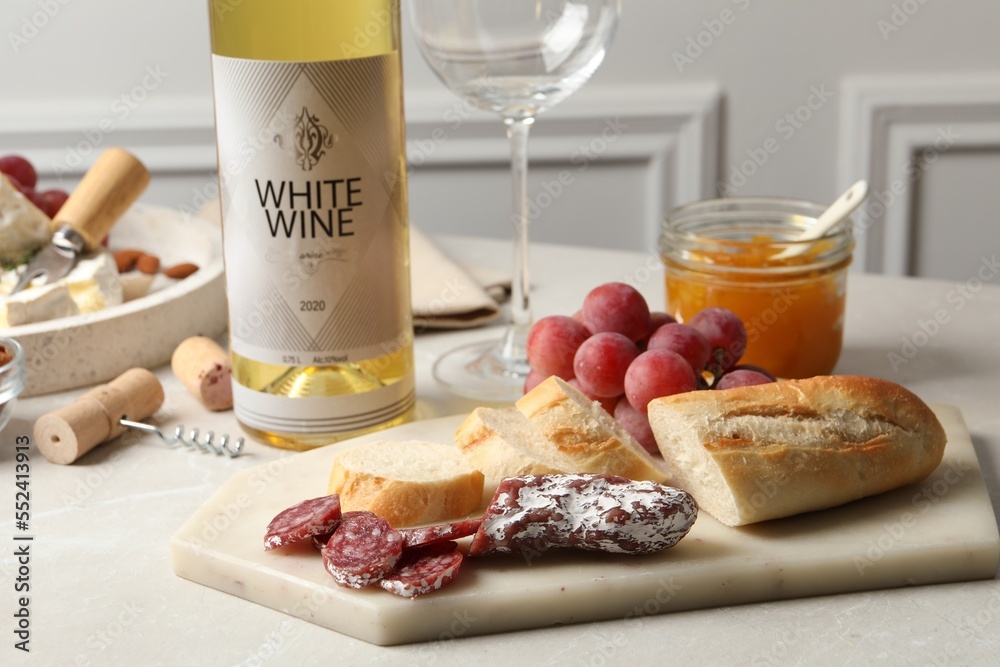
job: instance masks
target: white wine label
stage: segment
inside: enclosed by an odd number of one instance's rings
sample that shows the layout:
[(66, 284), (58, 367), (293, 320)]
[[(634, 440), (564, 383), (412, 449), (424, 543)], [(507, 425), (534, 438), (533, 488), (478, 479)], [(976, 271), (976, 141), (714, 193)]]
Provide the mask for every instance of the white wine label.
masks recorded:
[(368, 392), (337, 396), (309, 396), (293, 397), (257, 392), (234, 381), (234, 414), (241, 424), (267, 432), (310, 434), (324, 434), (362, 430), (381, 424), (402, 414), (414, 406), (415, 400), (413, 375), (409, 374), (399, 381)]
[(298, 63), (249, 60), (213, 55), (213, 64), (224, 238), (232, 351), (252, 360), (282, 366), (327, 366), (379, 357), (410, 343), (411, 333), (402, 118), (399, 101), (399, 63), (396, 54), (347, 60)]

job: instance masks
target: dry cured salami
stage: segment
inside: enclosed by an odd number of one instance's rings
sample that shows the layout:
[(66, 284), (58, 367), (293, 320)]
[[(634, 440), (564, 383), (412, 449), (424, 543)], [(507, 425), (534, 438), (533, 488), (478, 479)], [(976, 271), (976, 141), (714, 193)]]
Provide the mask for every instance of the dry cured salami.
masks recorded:
[(382, 588), (394, 594), (406, 597), (412, 597), (436, 591), (449, 583), (455, 578), (464, 558), (455, 541), (444, 541), (411, 549), (406, 552), (394, 571), (383, 578), (379, 583)]
[(477, 518), (447, 523), (400, 530), (403, 536), (404, 548), (413, 548), (462, 538), (475, 534), (481, 525), (483, 518)]
[(265, 550), (269, 550), (307, 539), (317, 535), (333, 532), (341, 520), (340, 498), (336, 493), (327, 496), (305, 500), (281, 512), (273, 518), (267, 527), (264, 540)]
[(322, 550), (324, 567), (339, 585), (352, 588), (363, 588), (377, 582), (394, 568), (402, 554), (403, 536), (384, 519), (373, 514), (365, 512), (345, 517)]
[(375, 516), (374, 513), (367, 511), (350, 511), (342, 513), (341, 518), (330, 532), (319, 535), (312, 536), (312, 543), (315, 548), (321, 552), (341, 522), (353, 516), (365, 515), (370, 516)]
[(693, 498), (685, 491), (647, 481), (637, 481), (611, 475), (588, 474), (584, 475), (540, 475), (509, 478), (501, 481), (471, 545), (469, 556), (500, 552), (535, 553), (554, 548), (572, 548), (626, 554), (648, 554), (673, 546), (689, 531), (697, 516), (697, 507)]

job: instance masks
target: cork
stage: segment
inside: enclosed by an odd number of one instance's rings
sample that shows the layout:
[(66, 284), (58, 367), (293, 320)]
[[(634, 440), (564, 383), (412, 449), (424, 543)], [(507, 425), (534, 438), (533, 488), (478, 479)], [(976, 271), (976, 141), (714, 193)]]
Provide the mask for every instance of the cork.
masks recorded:
[(164, 398), (163, 388), (153, 373), (143, 368), (132, 368), (107, 384), (97, 386), (81, 396), (71, 404), (38, 418), (34, 426), (34, 440), (40, 452), (51, 462), (64, 465), (73, 463), (93, 448), (118, 436), (128, 428), (119, 424), (122, 418), (136, 421), (144, 419), (154, 412), (162, 405)]
[(207, 408), (214, 411), (227, 410), (233, 407), (231, 372), (232, 365), (229, 354), (213, 339), (196, 335), (181, 342), (172, 355), (171, 366), (175, 375), (190, 392)]

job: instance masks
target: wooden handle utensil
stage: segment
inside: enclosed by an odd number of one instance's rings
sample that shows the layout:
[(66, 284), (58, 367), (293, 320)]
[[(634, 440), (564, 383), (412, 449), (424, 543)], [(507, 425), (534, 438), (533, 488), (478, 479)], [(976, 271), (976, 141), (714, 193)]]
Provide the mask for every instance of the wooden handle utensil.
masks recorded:
[(134, 155), (123, 149), (115, 147), (106, 150), (84, 176), (54, 219), (53, 226), (70, 225), (85, 239), (87, 251), (96, 249), (115, 223), (138, 198), (150, 181), (150, 175), (145, 166)]

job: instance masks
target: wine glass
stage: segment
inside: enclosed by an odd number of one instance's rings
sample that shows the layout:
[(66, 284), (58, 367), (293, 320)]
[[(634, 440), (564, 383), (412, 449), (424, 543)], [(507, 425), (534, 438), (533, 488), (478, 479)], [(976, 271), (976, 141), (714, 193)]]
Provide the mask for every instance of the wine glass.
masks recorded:
[(478, 399), (508, 401), (520, 396), (529, 370), (525, 344), (532, 321), (529, 294), (527, 166), (527, 145), (529, 130), (538, 114), (562, 101), (581, 87), (599, 67), (611, 42), (620, 14), (620, 0), (408, 0), (408, 12), (423, 56), (441, 80), (455, 93), (478, 107), (496, 112), (503, 120), (510, 143), (513, 205), (514, 261), (511, 301), (511, 321), (500, 341), (486, 341), (457, 348), (440, 357), (434, 365), (435, 378), (456, 393)]

